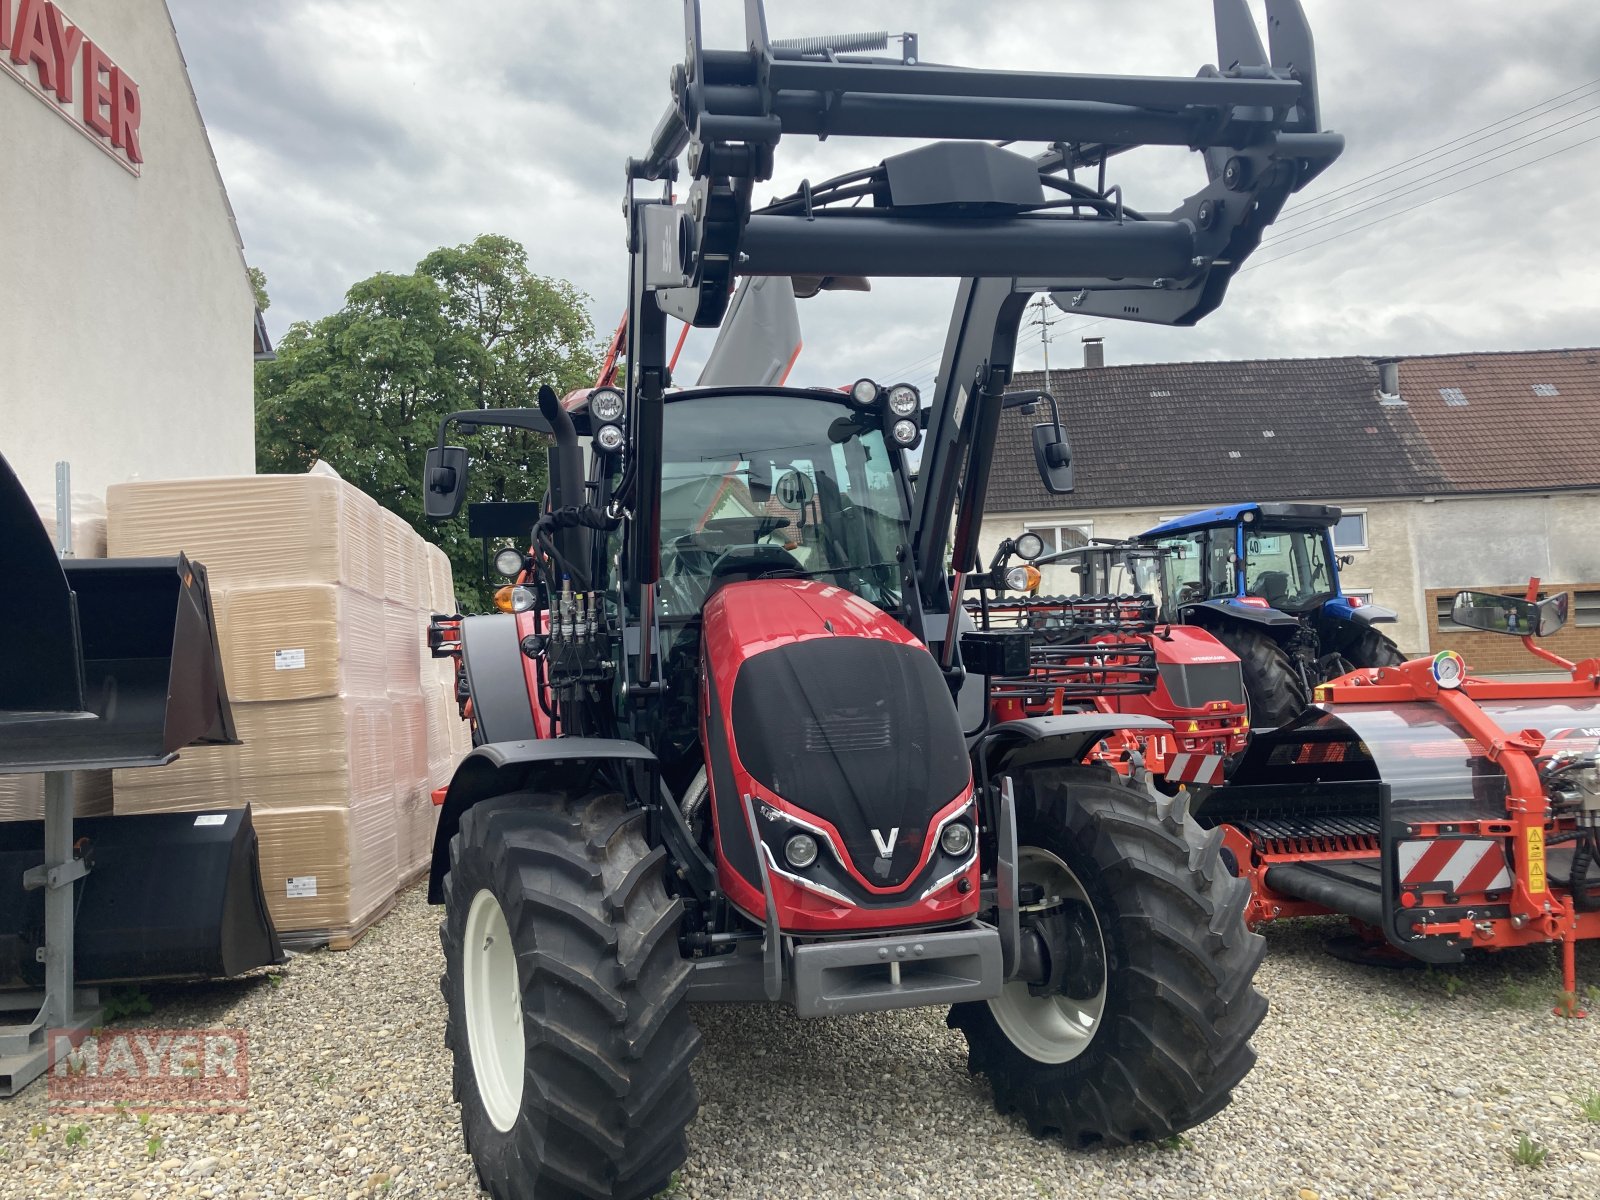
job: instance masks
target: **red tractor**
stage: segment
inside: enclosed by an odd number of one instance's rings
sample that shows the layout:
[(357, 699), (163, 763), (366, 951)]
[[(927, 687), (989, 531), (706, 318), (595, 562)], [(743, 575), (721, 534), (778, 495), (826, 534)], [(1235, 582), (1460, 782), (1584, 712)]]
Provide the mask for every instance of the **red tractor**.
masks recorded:
[(1561, 945), (1564, 995), (1556, 1011), (1577, 1016), (1575, 943), (1600, 936), (1600, 659), (1571, 663), (1536, 644), (1567, 620), (1567, 593), (1540, 600), (1536, 578), (1523, 599), (1472, 591), (1457, 594), (1452, 619), (1463, 627), (1522, 637), (1530, 652), (1567, 673), (1566, 679), (1518, 682), (1474, 678), (1453, 650), (1395, 666), (1361, 669), (1317, 687), (1307, 713), (1282, 729), (1258, 735), (1228, 784), (1195, 807), (1200, 821), (1223, 837), (1229, 867), (1251, 883), (1251, 926), (1279, 918), (1332, 913), (1350, 916), (1356, 934), (1338, 952), (1378, 961), (1402, 956), (1438, 965), (1461, 961), (1466, 952), (1554, 942)]
[[(991, 710), (997, 722), (1080, 710), (1143, 715), (1166, 723), (1165, 730), (1120, 731), (1102, 743), (1097, 757), (1125, 774), (1142, 766), (1169, 795), (1181, 787), (1196, 792), (1223, 784), (1228, 766), (1245, 750), (1249, 737), (1248, 706), (1239, 658), (1203, 629), (1158, 622), (1156, 602), (1147, 590), (1169, 550), (1102, 539), (1044, 556), (1036, 533), (1002, 541), (987, 573), (966, 581), (979, 594), (966, 605), (982, 629), (1018, 628), (1032, 634), (1027, 674), (990, 681)], [(1077, 578), (1073, 595), (1036, 595), (1041, 567), (1068, 567)], [(1010, 566), (1013, 555), (1026, 561)]]
[[(646, 1197), (663, 1187), (686, 1153), (684, 1130), (696, 1112), (694, 1000), (785, 1003), (805, 1017), (928, 1006), (945, 1008), (1002, 1109), (1078, 1148), (1165, 1137), (1219, 1112), (1254, 1060), (1249, 1041), (1266, 1008), (1251, 982), (1264, 946), (1243, 924), (1248, 893), (1185, 807), (1093, 761), (1097, 745), (1120, 731), (1162, 728), (1153, 718), (1090, 711), (990, 722), (987, 683), (1027, 669), (1028, 632), (974, 629), (963, 606), (1018, 329), (1031, 296), (1050, 289), (1081, 311), (1187, 325), (1211, 311), (1288, 196), (1338, 156), (1342, 140), (1319, 129), (1311, 39), (1297, 2), (1273, 0), (1270, 55), (1242, 2), (1219, 2), (1219, 63), (1194, 78), (1119, 78), (969, 70), (921, 63), (912, 38), (898, 59), (770, 39), (760, 0), (747, 0), (744, 45), (708, 50), (689, 0), (684, 59), (648, 153), (626, 169), (630, 281), (625, 388), (595, 388), (571, 411), (542, 388), (537, 409), (469, 411), (447, 417), (427, 461), (427, 511), (441, 520), (460, 510), (469, 462), (446, 438), (455, 422), (535, 428), (551, 436), (549, 503), (536, 515), (501, 613), (437, 622), (440, 653), (458, 653), (476, 744), (445, 792), (428, 894), (443, 907), (447, 1033), (466, 1142), (493, 1197)], [(961, 277), (935, 396), (862, 378), (845, 393), (747, 384), (672, 391), (665, 322), (720, 325), (738, 277), (805, 277), (801, 290), (873, 275)], [(753, 208), (782, 136), (961, 138), (927, 144)], [(1144, 142), (1201, 148), (1209, 181), (1172, 212), (1138, 212), (1105, 179), (1112, 158)], [(1054, 491), (1071, 488), (1071, 451), (1058, 421), (1034, 430), (1040, 475)], [(922, 445), (915, 484), (906, 453)]]

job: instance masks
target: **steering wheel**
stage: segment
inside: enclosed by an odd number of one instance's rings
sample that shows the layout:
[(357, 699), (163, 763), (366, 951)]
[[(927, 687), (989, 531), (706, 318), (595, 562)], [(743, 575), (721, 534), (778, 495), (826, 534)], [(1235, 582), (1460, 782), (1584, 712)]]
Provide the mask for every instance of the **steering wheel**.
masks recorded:
[(803, 576), (806, 572), (803, 566), (795, 556), (783, 547), (764, 543), (753, 543), (730, 547), (721, 553), (712, 566), (710, 573), (713, 579), (744, 571), (787, 571)]

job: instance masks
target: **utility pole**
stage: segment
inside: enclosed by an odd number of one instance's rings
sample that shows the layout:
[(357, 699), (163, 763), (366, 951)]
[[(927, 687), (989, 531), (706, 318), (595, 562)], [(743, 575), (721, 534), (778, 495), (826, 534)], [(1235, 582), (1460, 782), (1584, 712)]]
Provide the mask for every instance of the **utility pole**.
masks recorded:
[(1028, 325), (1041, 327), (1041, 343), (1043, 347), (1044, 363), (1044, 391), (1050, 392), (1050, 377), (1049, 348), (1053, 339), (1052, 326), (1055, 319), (1053, 315), (1053, 306), (1047, 293), (1040, 292), (1034, 305), (1038, 310), (1038, 314)]

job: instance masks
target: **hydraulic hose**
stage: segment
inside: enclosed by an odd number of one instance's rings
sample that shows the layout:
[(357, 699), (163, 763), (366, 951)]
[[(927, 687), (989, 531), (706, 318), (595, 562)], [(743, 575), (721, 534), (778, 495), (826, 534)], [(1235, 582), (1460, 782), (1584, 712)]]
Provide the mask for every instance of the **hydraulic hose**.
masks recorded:
[[(538, 409), (552, 427), (555, 443), (554, 453), (551, 457), (551, 503), (555, 510), (578, 507), (584, 500), (583, 456), (574, 424), (553, 389), (542, 385), (538, 394)], [(555, 538), (575, 590), (588, 590), (588, 580), (590, 533), (586, 527), (575, 523), (557, 531)]]

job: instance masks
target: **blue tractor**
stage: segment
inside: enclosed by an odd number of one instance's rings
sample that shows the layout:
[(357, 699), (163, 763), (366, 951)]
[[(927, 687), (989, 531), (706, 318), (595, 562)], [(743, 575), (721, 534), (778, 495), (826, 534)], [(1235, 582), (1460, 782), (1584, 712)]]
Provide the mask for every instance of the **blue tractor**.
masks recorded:
[(1161, 556), (1163, 620), (1203, 627), (1235, 653), (1241, 660), (1253, 727), (1264, 730), (1285, 724), (1306, 708), (1315, 685), (1356, 668), (1395, 665), (1405, 660), (1393, 640), (1374, 626), (1395, 621), (1396, 612), (1343, 594), (1331, 532), (1343, 514), (1337, 506), (1299, 503), (1247, 503), (1216, 507), (1167, 521), (1141, 534), (1138, 541), (1169, 550)]

